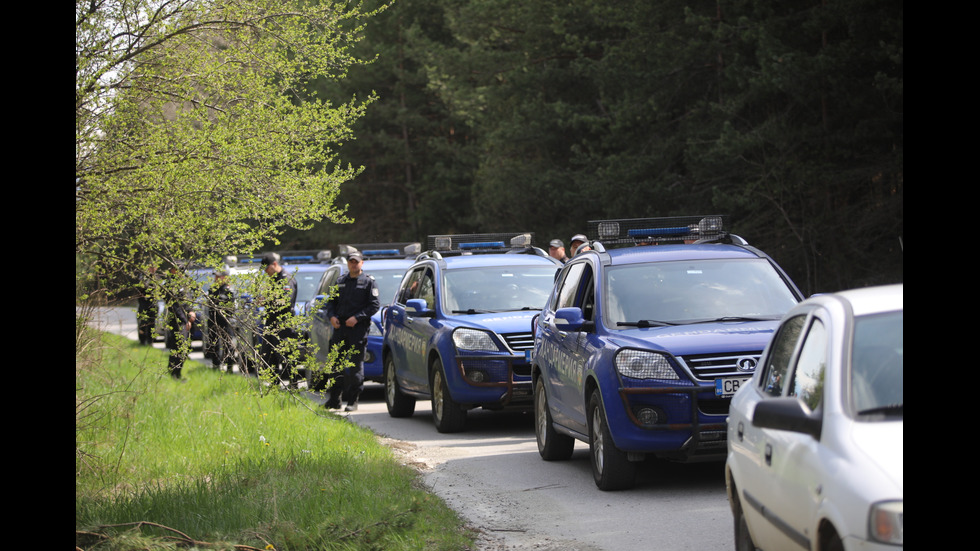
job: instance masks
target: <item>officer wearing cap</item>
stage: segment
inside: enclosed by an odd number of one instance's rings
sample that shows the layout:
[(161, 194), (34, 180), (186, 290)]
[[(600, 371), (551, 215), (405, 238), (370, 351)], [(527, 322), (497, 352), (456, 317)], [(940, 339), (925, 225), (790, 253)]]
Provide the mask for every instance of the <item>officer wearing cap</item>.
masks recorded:
[(581, 252), (592, 249), (591, 248), (588, 243), (588, 238), (583, 234), (575, 234), (570, 241), (570, 245), (571, 257), (572, 257)]
[(273, 294), (264, 301), (265, 313), (265, 324), (260, 354), (265, 368), (272, 370), (279, 377), (280, 381), (288, 381), (291, 386), (295, 386), (298, 376), (283, 352), (283, 344), (287, 339), (296, 339), (296, 333), (289, 324), (296, 302), (297, 292), (297, 282), (280, 264), (280, 256), (275, 253), (269, 253), (263, 256), (262, 263), (263, 271), (273, 279)]
[(363, 360), (367, 334), (371, 323), (371, 316), (380, 309), (379, 291), (374, 278), (363, 272), (363, 256), (359, 251), (353, 251), (348, 256), (347, 261), (348, 271), (337, 280), (337, 293), (331, 297), (326, 304), (325, 309), (334, 331), (329, 344), (332, 350), (339, 345), (342, 357), (348, 358), (353, 365), (344, 369), (337, 377), (330, 391), (330, 397), (325, 405), (329, 409), (339, 409), (342, 396), (348, 403), (345, 411), (356, 411), (358, 399), (363, 386), (364, 377)]
[(559, 239), (553, 239), (549, 244), (549, 255), (563, 264), (568, 262), (569, 258), (566, 253), (563, 242)]

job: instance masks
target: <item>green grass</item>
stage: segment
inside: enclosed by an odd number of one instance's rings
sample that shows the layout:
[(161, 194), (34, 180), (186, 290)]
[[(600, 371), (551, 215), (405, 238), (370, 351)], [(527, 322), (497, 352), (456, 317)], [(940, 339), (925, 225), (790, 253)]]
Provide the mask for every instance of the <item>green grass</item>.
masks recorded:
[(450, 508), (419, 486), (416, 472), (398, 463), (391, 451), (378, 443), (375, 434), (322, 409), (300, 395), (276, 391), (263, 393), (254, 378), (223, 374), (191, 361), (183, 369), (187, 383), (176, 383), (166, 374), (166, 352), (141, 346), (118, 336), (101, 334), (101, 346), (76, 347), (76, 543), (86, 549), (171, 549), (179, 542), (203, 549), (233, 549), (237, 545), (262, 549), (389, 550), (458, 550), (472, 548), (473, 536)]

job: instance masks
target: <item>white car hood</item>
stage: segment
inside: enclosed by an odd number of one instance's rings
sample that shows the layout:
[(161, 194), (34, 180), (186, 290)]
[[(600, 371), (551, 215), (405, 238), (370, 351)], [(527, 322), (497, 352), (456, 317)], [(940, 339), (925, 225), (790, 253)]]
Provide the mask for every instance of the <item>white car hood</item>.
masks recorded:
[(852, 437), (853, 446), (880, 469), (881, 474), (892, 482), (900, 493), (904, 494), (903, 482), (904, 468), (904, 421), (888, 421), (886, 422), (857, 422), (853, 424)]

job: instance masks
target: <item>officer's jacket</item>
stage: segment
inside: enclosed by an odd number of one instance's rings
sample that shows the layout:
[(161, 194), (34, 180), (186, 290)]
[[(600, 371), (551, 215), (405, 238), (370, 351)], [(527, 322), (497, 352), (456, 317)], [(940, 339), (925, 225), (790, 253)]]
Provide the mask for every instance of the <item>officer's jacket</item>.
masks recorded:
[(336, 295), (330, 298), (326, 305), (327, 318), (337, 317), (343, 326), (344, 321), (352, 316), (356, 317), (359, 325), (369, 323), (370, 317), (380, 309), (379, 291), (373, 277), (362, 272), (358, 277), (354, 278), (347, 272), (339, 278), (337, 282), (338, 291)]

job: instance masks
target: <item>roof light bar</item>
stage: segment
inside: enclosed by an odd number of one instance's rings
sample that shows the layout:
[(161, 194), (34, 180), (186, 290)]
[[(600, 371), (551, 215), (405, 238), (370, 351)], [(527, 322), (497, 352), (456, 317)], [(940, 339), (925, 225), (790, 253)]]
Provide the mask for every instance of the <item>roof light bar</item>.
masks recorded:
[(533, 246), (533, 233), (527, 232), (521, 233), (497, 233), (475, 234), (433, 235), (429, 236), (428, 243), (430, 250), (466, 252), (475, 252), (484, 251), (491, 252), (503, 249), (525, 249)]
[(718, 215), (697, 216), (608, 220), (589, 221), (590, 234), (595, 235), (606, 244), (647, 244), (690, 243), (726, 237), (728, 235), (725, 227), (724, 216)]

